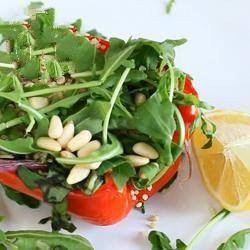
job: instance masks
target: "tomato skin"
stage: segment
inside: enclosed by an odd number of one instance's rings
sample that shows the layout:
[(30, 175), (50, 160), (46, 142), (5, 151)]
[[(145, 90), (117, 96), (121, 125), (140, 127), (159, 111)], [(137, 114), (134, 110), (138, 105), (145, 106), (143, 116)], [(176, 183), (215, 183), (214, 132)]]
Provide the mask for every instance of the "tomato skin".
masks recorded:
[[(127, 184), (122, 191), (119, 191), (110, 175), (105, 176), (105, 182), (93, 195), (86, 195), (79, 190), (75, 190), (69, 193), (68, 198), (68, 211), (85, 220), (93, 224), (100, 225), (109, 225), (117, 223), (127, 215), (138, 202), (144, 202), (143, 197), (146, 193), (150, 197), (159, 190), (171, 179), (178, 169), (182, 157), (179, 157), (163, 176), (155, 183), (152, 186), (152, 190), (141, 190), (137, 196), (137, 201), (132, 200), (131, 190), (135, 189), (131, 184)], [(43, 192), (39, 189), (32, 190), (25, 186), (21, 179), (13, 172), (0, 172), (0, 183), (8, 186), (18, 191), (31, 196), (39, 200), (43, 200)]]

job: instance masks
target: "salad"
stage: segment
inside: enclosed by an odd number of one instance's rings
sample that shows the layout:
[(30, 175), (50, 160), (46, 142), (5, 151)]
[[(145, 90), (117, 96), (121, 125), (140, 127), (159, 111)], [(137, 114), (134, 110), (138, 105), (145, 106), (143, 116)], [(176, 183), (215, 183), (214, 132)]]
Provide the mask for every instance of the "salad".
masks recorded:
[(53, 230), (65, 229), (71, 232), (76, 228), (71, 222), (69, 212), (75, 214), (92, 223), (100, 225), (109, 225), (117, 222), (127, 215), (133, 207), (142, 208), (145, 201), (164, 186), (175, 175), (185, 148), (185, 141), (189, 139), (196, 127), (202, 124), (202, 130), (209, 140), (203, 147), (210, 147), (213, 134), (202, 114), (201, 110), (210, 107), (198, 99), (198, 95), (192, 84), (192, 77), (175, 66), (174, 61), (175, 54), (174, 48), (185, 43), (185, 39), (158, 42), (140, 38), (126, 41), (118, 38), (106, 38), (95, 30), (81, 34), (81, 19), (68, 26), (54, 24), (54, 9), (41, 10), (40, 5), (38, 9), (30, 11), (31, 17), (24, 21), (13, 23), (0, 21), (1, 42), (6, 44), (6, 50), (0, 51), (0, 179), (7, 196), (22, 204), (35, 208), (39, 206), (39, 199), (52, 205), (52, 214), (39, 222), (44, 223), (51, 221)]

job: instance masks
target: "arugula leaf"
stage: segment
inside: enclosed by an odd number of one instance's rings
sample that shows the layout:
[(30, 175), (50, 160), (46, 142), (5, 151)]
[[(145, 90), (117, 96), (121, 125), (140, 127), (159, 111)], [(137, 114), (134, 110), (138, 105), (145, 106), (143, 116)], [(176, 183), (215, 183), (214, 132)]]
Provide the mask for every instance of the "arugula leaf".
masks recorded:
[(6, 196), (20, 205), (25, 205), (33, 209), (38, 208), (40, 205), (40, 201), (25, 194), (19, 192), (13, 189), (2, 184), (2, 186), (5, 192)]
[(116, 185), (119, 190), (123, 190), (122, 189), (129, 179), (129, 178), (134, 177), (136, 173), (134, 168), (126, 158), (122, 157), (117, 157), (103, 162), (100, 167), (96, 171), (98, 175), (102, 175), (109, 170), (112, 170), (112, 176)]
[(100, 57), (104, 57), (96, 49), (85, 37), (81, 36), (76, 36), (69, 31), (65, 30), (63, 33), (58, 35), (57, 40), (57, 48), (56, 50), (59, 62), (60, 61), (64, 61), (64, 60), (68, 61), (71, 60), (74, 62), (76, 69), (77, 72), (80, 72), (92, 69), (93, 65), (98, 61), (101, 62), (97, 64), (99, 69), (100, 66), (102, 66), (102, 62), (100, 61)]
[(55, 231), (59, 231), (60, 229), (64, 229), (72, 233), (73, 232), (75, 231), (76, 227), (70, 222), (71, 220), (71, 216), (67, 213), (67, 209), (68, 203), (66, 199), (65, 198), (62, 202), (54, 205), (52, 211), (52, 215), (53, 216), (42, 219), (39, 223), (42, 224), (44, 224), (51, 220), (52, 230)]
[(105, 55), (105, 64), (103, 72), (101, 75), (101, 79), (104, 81), (117, 69), (121, 66), (124, 62), (132, 53), (135, 50), (136, 46), (137, 45), (125, 46), (124, 41), (123, 41), (119, 39), (110, 39), (110, 46), (109, 50)]
[(73, 121), (75, 125), (75, 129), (77, 133), (84, 129), (88, 129), (93, 134), (99, 133), (102, 129), (103, 125), (103, 121), (108, 110), (110, 106), (108, 102), (104, 101), (96, 100), (91, 103), (72, 115), (67, 117), (67, 119), (63, 122), (65, 123), (69, 121)]
[(33, 143), (33, 139), (32, 137), (28, 137), (26, 138), (19, 138), (15, 140), (4, 140), (0, 139), (0, 148), (5, 151), (16, 154), (30, 154), (36, 152), (36, 150), (32, 147)]
[(168, 2), (166, 6), (166, 12), (169, 14), (171, 11), (175, 2), (175, 0), (168, 0)]
[(38, 230), (20, 230), (18, 231), (8, 231), (6, 232), (0, 231), (0, 249), (2, 250), (11, 249), (15, 250), (20, 249), (26, 250), (28, 246), (28, 250), (70, 250), (74, 249), (89, 250), (94, 250), (89, 241), (81, 236), (75, 235), (68, 235), (55, 232), (49, 232)]
[(171, 245), (170, 239), (167, 236), (167, 235), (161, 232), (155, 230), (150, 232), (148, 238), (152, 245), (152, 250), (185, 250), (187, 246), (185, 243), (178, 239), (177, 241), (176, 239), (176, 248), (173, 248)]
[(162, 151), (161, 154), (163, 162), (167, 165), (171, 164), (172, 160), (171, 148), (171, 144), (174, 131), (176, 127), (174, 116), (174, 108), (172, 103), (167, 99), (161, 100), (158, 94), (155, 94), (149, 98), (145, 103), (138, 108), (134, 115), (134, 124), (136, 128), (142, 133), (146, 134), (153, 140), (158, 151)]
[(203, 114), (202, 113), (200, 117), (201, 121), (201, 129), (204, 135), (207, 137), (208, 141), (206, 144), (202, 146), (202, 149), (207, 149), (211, 147), (212, 145), (213, 139), (215, 135), (216, 131), (216, 125), (207, 119), (205, 118)]
[(30, 26), (31, 33), (34, 38), (36, 41), (36, 47), (39, 49), (47, 48), (48, 47), (53, 46), (53, 45), (55, 41), (55, 34), (54, 27), (55, 13), (54, 9), (49, 9), (42, 13), (38, 13), (37, 12), (36, 17), (31, 23), (31, 28)]
[[(178, 239), (176, 241), (176, 248), (172, 247), (171, 244), (170, 240), (167, 236), (167, 235), (161, 232), (157, 231), (151, 231), (148, 237), (148, 238), (152, 245), (152, 250), (190, 250), (194, 248), (194, 247), (203, 235), (214, 225), (218, 222), (226, 217), (231, 213), (223, 208), (222, 210), (209, 220), (209, 222), (205, 225), (196, 233), (192, 239), (189, 244), (186, 245), (184, 242)], [(224, 249), (229, 250), (229, 248)], [(223, 249), (219, 249), (217, 250), (221, 250)]]
[(247, 243), (247, 239), (249, 238), (250, 234), (250, 230), (249, 228), (240, 231), (232, 235), (226, 242), (221, 244), (217, 249), (218, 250), (237, 250), (246, 249), (245, 247), (249, 246)]
[(33, 189), (37, 188), (39, 186), (38, 183), (41, 179), (45, 179), (46, 178), (42, 176), (35, 172), (30, 170), (24, 166), (20, 165), (17, 170), (17, 173), (20, 178), (28, 188)]
[(155, 94), (149, 98), (145, 103), (138, 108), (134, 115), (134, 120), (136, 128), (142, 133), (146, 134), (156, 142), (160, 143), (162, 145), (170, 144), (172, 140), (173, 133), (175, 129), (175, 122), (173, 117), (174, 111), (174, 107), (173, 109), (172, 103), (170, 103), (168, 99), (160, 100), (159, 95)]
[(194, 105), (199, 108), (207, 109), (208, 110), (212, 109), (214, 108), (204, 102), (199, 100), (197, 97), (191, 94), (186, 94), (182, 92), (178, 91), (175, 91), (175, 93), (174, 100), (175, 104), (180, 105)]

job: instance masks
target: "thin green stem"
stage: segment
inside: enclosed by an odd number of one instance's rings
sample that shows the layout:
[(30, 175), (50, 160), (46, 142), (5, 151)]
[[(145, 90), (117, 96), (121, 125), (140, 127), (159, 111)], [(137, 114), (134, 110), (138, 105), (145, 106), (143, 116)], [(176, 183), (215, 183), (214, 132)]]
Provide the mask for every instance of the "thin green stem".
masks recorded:
[(194, 248), (194, 247), (197, 243), (208, 230), (218, 222), (230, 214), (230, 212), (225, 209), (223, 209), (218, 213), (205, 225), (197, 232), (188, 245), (185, 249), (186, 250), (190, 250)]
[(18, 66), (14, 63), (0, 63), (0, 67), (3, 68), (16, 69), (17, 67)]
[(103, 143), (105, 144), (107, 143), (108, 133), (108, 128), (109, 122), (113, 108), (115, 104), (117, 98), (122, 87), (124, 82), (125, 82), (126, 78), (130, 71), (130, 68), (126, 68), (123, 73), (114, 91), (110, 101), (110, 106), (108, 111), (105, 117), (104, 123), (103, 126)]
[[(72, 98), (71, 97), (71, 96), (67, 98), (65, 98), (63, 99), (54, 103), (43, 108), (38, 111), (42, 113), (47, 113), (52, 111), (62, 106), (61, 103), (67, 103), (68, 99)], [(90, 95), (88, 92), (87, 92), (80, 94), (75, 96), (75, 97), (79, 96), (79, 99), (83, 97), (86, 97)]]
[(34, 109), (30, 106), (22, 102), (18, 102), (18, 106), (21, 107), (19, 108), (25, 111), (29, 114), (30, 114), (39, 121), (43, 119), (44, 117), (44, 115), (43, 115), (38, 111)]
[(22, 97), (28, 97), (39, 96), (53, 93), (63, 91), (75, 90), (77, 89), (94, 87), (102, 85), (100, 81), (92, 81), (90, 82), (67, 85), (60, 86), (47, 88), (45, 89), (38, 90), (26, 92), (22, 94)]
[(27, 128), (26, 129), (26, 134), (28, 134), (33, 128), (35, 124), (35, 120), (33, 116), (29, 114), (28, 114), (30, 121), (30, 122)]
[(55, 47), (52, 47), (43, 49), (39, 50), (33, 51), (31, 53), (32, 56), (38, 56), (39, 55), (52, 53), (56, 52), (56, 51)]
[(93, 75), (93, 71), (88, 71), (82, 72), (71, 74), (71, 77), (74, 78), (89, 77), (89, 76), (98, 75), (102, 74), (103, 70), (98, 70), (100, 71), (96, 71)]
[(1, 123), (0, 126), (0, 131), (2, 131), (9, 128), (20, 124), (24, 122), (25, 118), (27, 118), (27, 116), (21, 116), (23, 117), (19, 117), (4, 123)]
[[(0, 131), (2, 131), (8, 128), (16, 126), (21, 124), (28, 120), (28, 115), (23, 115), (25, 116), (19, 117), (4, 123), (0, 123)], [(61, 102), (67, 102), (68, 97), (64, 99), (59, 101), (43, 108), (38, 111), (43, 114), (46, 113), (50, 112), (58, 108), (59, 107), (61, 107)], [(89, 95), (90, 94), (86, 92), (86, 93), (79, 94), (79, 97), (85, 97)]]
[(167, 64), (169, 68), (170, 76), (170, 84), (169, 95), (169, 99), (171, 103), (173, 100), (175, 85), (175, 76), (173, 67), (170, 61), (167, 58)]
[(177, 123), (179, 134), (178, 141), (178, 145), (181, 147), (183, 147), (185, 141), (185, 137), (186, 131), (184, 130), (186, 130), (184, 121), (182, 116), (179, 110), (176, 106), (175, 104), (174, 106), (174, 111), (176, 118), (178, 122)]

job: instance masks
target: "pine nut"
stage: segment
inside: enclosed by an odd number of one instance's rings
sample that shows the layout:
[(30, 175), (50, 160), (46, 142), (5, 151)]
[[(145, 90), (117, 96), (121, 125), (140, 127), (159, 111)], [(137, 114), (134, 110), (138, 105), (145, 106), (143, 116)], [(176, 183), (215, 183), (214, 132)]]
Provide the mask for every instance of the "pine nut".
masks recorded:
[(87, 130), (83, 130), (75, 136), (67, 143), (67, 147), (69, 151), (73, 152), (78, 150), (88, 143), (91, 139), (92, 138), (92, 134)]
[(100, 167), (98, 166), (100, 166), (102, 162), (96, 162), (92, 163), (86, 164), (86, 168), (88, 168), (92, 170), (94, 170), (98, 168)]
[(91, 141), (77, 151), (77, 156), (80, 157), (84, 157), (97, 150), (101, 147), (101, 143), (97, 140), (92, 140), (94, 141)]
[(30, 97), (29, 100), (31, 106), (35, 109), (40, 109), (45, 107), (48, 106), (49, 102), (47, 97)]
[(76, 156), (72, 153), (68, 151), (64, 150), (65, 151), (61, 151), (60, 153), (62, 157), (67, 158), (75, 158)]
[(133, 147), (133, 151), (137, 154), (141, 156), (148, 157), (146, 158), (153, 159), (157, 159), (159, 156), (158, 152), (150, 145), (146, 143), (142, 142), (138, 142), (140, 143), (136, 143)]
[(66, 147), (67, 143), (74, 137), (74, 125), (73, 121), (68, 122), (65, 126), (64, 126), (62, 135), (58, 138), (58, 142), (60, 143), (62, 147)]
[(143, 104), (146, 100), (146, 96), (142, 93), (137, 93), (136, 92), (134, 101), (136, 106), (139, 106)]
[(86, 168), (85, 167), (83, 164), (78, 164), (76, 165), (72, 168), (68, 177), (67, 178), (67, 183), (71, 185), (74, 184), (78, 183), (85, 179), (86, 179), (90, 172), (90, 169)]
[(55, 140), (48, 137), (41, 137), (39, 138), (38, 138), (36, 143), (38, 147), (52, 151), (57, 152), (61, 151), (61, 145), (56, 141)]
[(144, 157), (136, 155), (127, 155), (126, 158), (130, 160), (135, 168), (136, 167), (137, 167), (145, 165), (149, 163), (149, 158)]
[(49, 137), (54, 139), (58, 139), (63, 133), (63, 126), (61, 120), (59, 116), (54, 115), (51, 119), (50, 122), (48, 132)]

